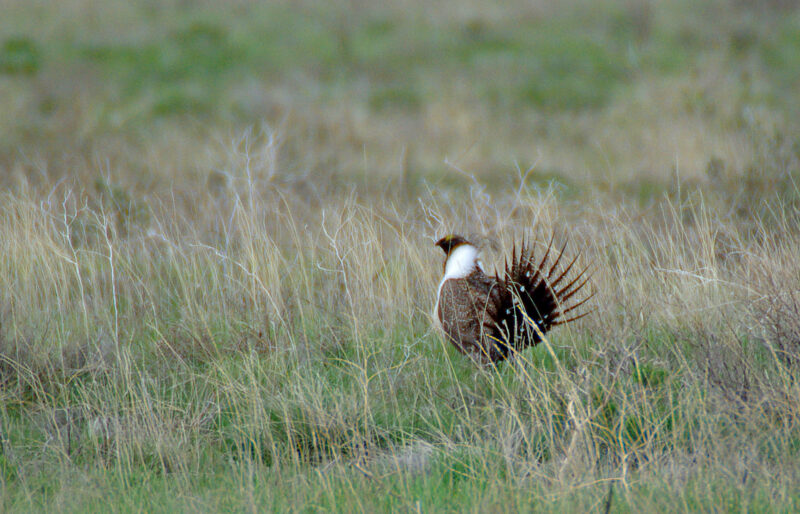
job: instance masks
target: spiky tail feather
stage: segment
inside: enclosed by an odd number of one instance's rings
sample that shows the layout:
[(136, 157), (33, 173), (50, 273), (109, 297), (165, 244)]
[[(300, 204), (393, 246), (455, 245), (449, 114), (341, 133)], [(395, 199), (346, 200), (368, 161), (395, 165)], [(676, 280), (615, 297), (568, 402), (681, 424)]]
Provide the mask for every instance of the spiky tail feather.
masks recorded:
[[(533, 249), (524, 240), (518, 251), (515, 243), (510, 262), (506, 261), (503, 275), (499, 277), (498, 292), (495, 298), (498, 317), (490, 327), (486, 327), (488, 339), (495, 345), (490, 354), (494, 361), (504, 360), (511, 353), (539, 343), (544, 335), (553, 327), (574, 321), (589, 314), (591, 310), (569, 315), (587, 302), (593, 296), (593, 292), (582, 298), (576, 297), (576, 293), (583, 292), (590, 278), (588, 265), (568, 279), (578, 259), (579, 253), (561, 270), (561, 263), (565, 253), (566, 243), (554, 252), (554, 233), (541, 259), (536, 263)], [(548, 263), (551, 253), (557, 253), (552, 263)], [(566, 285), (558, 286), (569, 279)]]

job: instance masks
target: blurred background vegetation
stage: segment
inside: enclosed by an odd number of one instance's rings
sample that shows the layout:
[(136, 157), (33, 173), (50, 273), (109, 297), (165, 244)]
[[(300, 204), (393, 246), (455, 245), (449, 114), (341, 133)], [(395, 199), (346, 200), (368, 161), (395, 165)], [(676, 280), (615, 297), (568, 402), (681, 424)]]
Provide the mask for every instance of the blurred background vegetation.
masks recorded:
[(533, 167), (532, 178), (543, 183), (555, 181), (567, 195), (600, 189), (643, 200), (660, 195), (678, 177), (691, 185), (721, 187), (761, 173), (758, 152), (771, 145), (794, 159), (800, 151), (796, 128), (800, 103), (800, 17), (793, 1), (710, 0), (706, 2), (630, 0), (546, 2), (511, 1), (496, 5), (468, 1), (375, 3), (362, 1), (218, 2), (185, 0), (113, 2), (66, 0), (62, 2), (4, 1), (0, 31), (0, 167), (30, 175), (82, 175), (76, 161), (88, 161), (94, 172), (103, 169), (123, 184), (145, 190), (212, 176), (241, 128), (264, 123), (281, 134), (281, 170), (306, 176), (344, 178), (347, 184), (384, 184), (390, 179), (412, 192), (425, 184), (450, 185), (465, 181), (461, 171), (492, 187), (503, 187), (519, 179), (516, 169)]

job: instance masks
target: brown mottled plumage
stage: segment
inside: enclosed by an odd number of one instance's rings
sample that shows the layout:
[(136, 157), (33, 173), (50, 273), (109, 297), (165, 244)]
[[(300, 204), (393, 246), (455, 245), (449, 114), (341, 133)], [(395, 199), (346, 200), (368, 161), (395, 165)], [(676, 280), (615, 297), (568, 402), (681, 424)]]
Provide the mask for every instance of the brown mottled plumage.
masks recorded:
[(448, 339), (463, 353), (476, 357), (481, 361), (498, 362), (510, 357), (516, 352), (540, 342), (543, 335), (552, 327), (572, 321), (589, 313), (567, 316), (587, 301), (591, 295), (578, 301), (572, 300), (588, 281), (586, 268), (568, 278), (577, 260), (577, 256), (560, 270), (565, 246), (560, 247), (552, 263), (548, 262), (553, 249), (553, 239), (551, 239), (541, 260), (535, 260), (533, 250), (524, 242), (518, 253), (514, 247), (510, 264), (507, 260), (502, 276), (490, 276), (485, 273), (479, 260), (477, 249), (461, 236), (451, 235), (440, 239), (436, 244), (446, 252), (445, 275), (440, 285), (434, 314)]

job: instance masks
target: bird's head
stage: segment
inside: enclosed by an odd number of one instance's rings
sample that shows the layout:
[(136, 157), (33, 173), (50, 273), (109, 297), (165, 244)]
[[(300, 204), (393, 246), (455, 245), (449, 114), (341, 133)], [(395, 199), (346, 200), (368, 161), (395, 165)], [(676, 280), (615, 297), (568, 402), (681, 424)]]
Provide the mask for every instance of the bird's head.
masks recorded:
[(446, 256), (444, 264), (445, 276), (465, 276), (476, 267), (482, 271), (483, 267), (478, 257), (478, 251), (476, 247), (462, 236), (451, 234), (444, 237), (438, 240), (435, 245), (440, 247), (445, 252)]
[(472, 245), (466, 239), (461, 236), (453, 234), (451, 234), (443, 237), (436, 242), (435, 245), (440, 247), (445, 253), (449, 257), (452, 252), (458, 247), (462, 245)]

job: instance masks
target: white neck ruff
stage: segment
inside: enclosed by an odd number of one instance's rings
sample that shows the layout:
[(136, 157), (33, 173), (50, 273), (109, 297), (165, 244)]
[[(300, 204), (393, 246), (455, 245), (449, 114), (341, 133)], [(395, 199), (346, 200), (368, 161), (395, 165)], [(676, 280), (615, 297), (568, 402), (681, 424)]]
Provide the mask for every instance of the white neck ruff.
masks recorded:
[(455, 248), (448, 257), (445, 268), (444, 280), (455, 278), (461, 278), (465, 277), (475, 270), (476, 267), (482, 270), (482, 266), (478, 258), (478, 252), (476, 248), (470, 244), (462, 244)]

